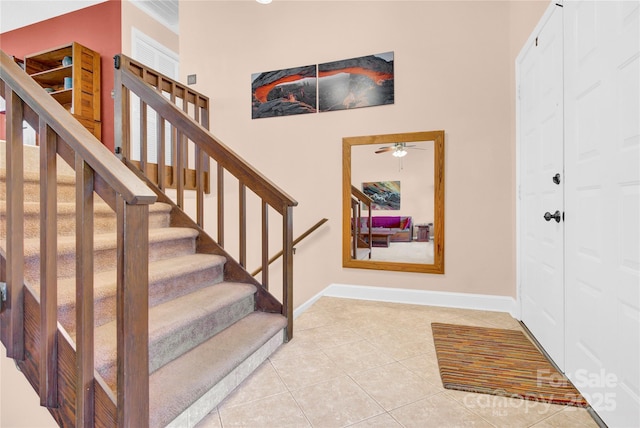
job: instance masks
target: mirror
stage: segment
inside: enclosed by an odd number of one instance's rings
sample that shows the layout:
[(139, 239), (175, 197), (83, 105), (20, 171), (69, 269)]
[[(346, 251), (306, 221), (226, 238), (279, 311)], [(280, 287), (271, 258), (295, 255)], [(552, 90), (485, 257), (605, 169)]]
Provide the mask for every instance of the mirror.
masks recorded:
[(444, 131), (426, 131), (422, 132), (377, 135), (343, 138), (343, 267), (444, 274)]

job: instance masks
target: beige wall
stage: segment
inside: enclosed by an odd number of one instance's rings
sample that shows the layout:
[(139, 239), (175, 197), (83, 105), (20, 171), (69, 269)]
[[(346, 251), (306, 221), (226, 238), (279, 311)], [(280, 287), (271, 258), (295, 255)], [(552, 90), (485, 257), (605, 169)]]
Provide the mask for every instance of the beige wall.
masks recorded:
[[(294, 211), (295, 236), (323, 217), (330, 218), (327, 226), (299, 246), (295, 258), (295, 307), (333, 283), (508, 296), (515, 296), (515, 191), (514, 58), (547, 6), (547, 2), (419, 1), (288, 2), (276, 1), (266, 7), (253, 2), (181, 2), (181, 74), (198, 74), (196, 89), (210, 95), (212, 102), (212, 132), (300, 202)], [(446, 275), (437, 275), (345, 269), (341, 265), (341, 139), (346, 136), (432, 130), (446, 130)], [(250, 74), (389, 51), (395, 51), (395, 105), (326, 113), (252, 120), (250, 108)]]

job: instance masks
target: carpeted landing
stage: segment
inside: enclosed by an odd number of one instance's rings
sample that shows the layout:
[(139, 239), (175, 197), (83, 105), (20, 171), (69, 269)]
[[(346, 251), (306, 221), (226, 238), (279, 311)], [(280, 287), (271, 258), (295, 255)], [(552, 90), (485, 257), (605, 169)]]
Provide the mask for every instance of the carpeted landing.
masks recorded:
[(444, 387), (449, 389), (504, 396), (571, 406), (586, 407), (588, 404), (566, 377), (560, 373), (521, 331), (438, 323), (431, 324), (440, 373)]

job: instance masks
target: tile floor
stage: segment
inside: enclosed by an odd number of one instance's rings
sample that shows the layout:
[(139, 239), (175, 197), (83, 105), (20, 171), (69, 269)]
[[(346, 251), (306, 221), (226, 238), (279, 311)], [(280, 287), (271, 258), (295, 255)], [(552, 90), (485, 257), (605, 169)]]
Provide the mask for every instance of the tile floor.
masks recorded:
[(232, 427), (266, 428), (275, 427), (422, 427), (598, 427), (586, 410), (542, 403), (444, 389), (440, 380), (430, 326), (433, 321), (499, 328), (521, 329), (519, 323), (507, 314), (490, 312), (386, 303), (323, 297), (295, 321), (294, 340), (284, 345), (222, 403), (199, 424), (197, 428)]

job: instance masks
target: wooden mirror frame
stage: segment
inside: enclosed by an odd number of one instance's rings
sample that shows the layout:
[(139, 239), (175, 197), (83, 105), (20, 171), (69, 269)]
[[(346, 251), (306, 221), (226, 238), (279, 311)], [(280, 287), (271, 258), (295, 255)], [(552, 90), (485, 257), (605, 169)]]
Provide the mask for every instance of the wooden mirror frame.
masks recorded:
[[(444, 130), (432, 131), (350, 137), (343, 138), (343, 242), (343, 267), (382, 270), (425, 273), (444, 274), (444, 140), (445, 134)], [(360, 260), (351, 258), (351, 190), (352, 186), (351, 175), (351, 151), (352, 146), (369, 145), (378, 146), (400, 142), (424, 142), (433, 141), (434, 147), (434, 264), (409, 263), (386, 261)]]

